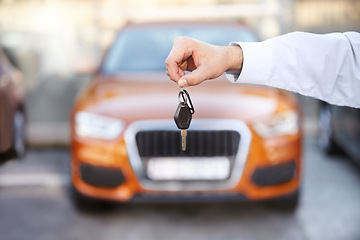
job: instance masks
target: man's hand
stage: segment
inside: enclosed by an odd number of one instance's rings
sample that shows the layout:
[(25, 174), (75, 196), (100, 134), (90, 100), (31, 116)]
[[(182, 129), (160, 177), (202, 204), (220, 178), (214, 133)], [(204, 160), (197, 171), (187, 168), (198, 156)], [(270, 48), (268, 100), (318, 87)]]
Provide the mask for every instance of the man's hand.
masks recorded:
[[(205, 80), (217, 78), (226, 71), (231, 70), (238, 70), (241, 68), (243, 57), (241, 48), (237, 46), (217, 46), (186, 37), (177, 37), (174, 42), (173, 47), (169, 55), (165, 61), (167, 71), (167, 75), (181, 87), (193, 86), (199, 84)], [(191, 71), (185, 75), (185, 71)]]

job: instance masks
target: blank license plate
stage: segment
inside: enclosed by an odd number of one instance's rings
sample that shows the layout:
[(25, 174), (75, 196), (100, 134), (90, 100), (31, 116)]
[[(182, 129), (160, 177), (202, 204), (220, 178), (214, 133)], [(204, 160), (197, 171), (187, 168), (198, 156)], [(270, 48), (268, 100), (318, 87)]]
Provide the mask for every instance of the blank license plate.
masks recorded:
[(173, 158), (153, 158), (149, 159), (147, 171), (148, 177), (153, 180), (223, 180), (229, 178), (230, 168), (230, 164), (229, 159), (223, 157), (201, 158)]

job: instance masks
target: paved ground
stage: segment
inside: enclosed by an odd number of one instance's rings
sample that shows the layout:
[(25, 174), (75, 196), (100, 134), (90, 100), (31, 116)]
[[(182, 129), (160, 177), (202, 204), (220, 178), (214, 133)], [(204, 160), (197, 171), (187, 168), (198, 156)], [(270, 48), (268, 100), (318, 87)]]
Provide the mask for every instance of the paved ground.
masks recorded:
[(0, 240), (13, 240), (34, 239), (39, 240), (58, 239), (65, 240), (84, 239), (88, 240), (99, 239), (235, 239), (318, 240), (360, 240), (360, 170), (354, 164), (342, 157), (335, 157), (328, 159), (317, 149), (315, 139), (311, 137), (305, 140), (305, 169), (301, 204), (295, 213), (283, 212), (267, 208), (260, 204), (173, 204), (169, 205), (149, 204), (118, 205), (107, 211), (87, 213), (77, 211), (71, 203), (67, 188), (69, 171), (68, 167), (69, 155), (69, 149), (32, 149), (25, 159), (21, 161), (8, 163), (0, 168)]

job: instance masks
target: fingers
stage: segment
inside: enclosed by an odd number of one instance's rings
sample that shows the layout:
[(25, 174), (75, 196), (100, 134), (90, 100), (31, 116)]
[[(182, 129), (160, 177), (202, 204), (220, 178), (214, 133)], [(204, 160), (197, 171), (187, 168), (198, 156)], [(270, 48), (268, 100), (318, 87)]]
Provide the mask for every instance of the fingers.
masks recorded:
[(167, 71), (167, 75), (169, 76), (172, 81), (178, 82), (181, 77), (185, 75), (184, 70), (186, 70), (188, 66), (188, 64), (187, 60), (192, 54), (192, 50), (191, 44), (194, 42), (190, 39), (185, 37), (177, 37), (174, 42), (173, 47), (169, 55), (165, 61)]
[(178, 82), (179, 87), (183, 88), (185, 87), (197, 85), (209, 78), (207, 72), (206, 68), (204, 65), (200, 65), (198, 68), (191, 72), (181, 77)]
[(172, 81), (178, 82), (181, 76), (179, 73), (179, 66), (184, 59), (183, 58), (183, 49), (180, 47), (179, 49), (179, 41), (182, 39), (176, 38), (174, 42), (173, 47), (165, 61), (166, 66), (167, 74)]
[(183, 78), (180, 78), (178, 82), (178, 86), (181, 88), (185, 88), (189, 86), (185, 77), (181, 77)]
[[(166, 71), (171, 80), (177, 82), (180, 87), (194, 86), (208, 79), (213, 79), (221, 75), (226, 70), (223, 66), (226, 62), (223, 56), (223, 52), (220, 47), (212, 45), (193, 39), (185, 37), (180, 37), (175, 39), (171, 52), (165, 61), (167, 71)], [(190, 72), (185, 74), (185, 70)]]
[[(166, 72), (170, 79), (176, 82), (178, 82), (181, 76), (179, 72), (179, 68), (176, 62), (171, 60), (172, 59), (168, 57), (165, 62), (166, 66)], [(183, 70), (181, 70), (182, 72), (183, 74)]]

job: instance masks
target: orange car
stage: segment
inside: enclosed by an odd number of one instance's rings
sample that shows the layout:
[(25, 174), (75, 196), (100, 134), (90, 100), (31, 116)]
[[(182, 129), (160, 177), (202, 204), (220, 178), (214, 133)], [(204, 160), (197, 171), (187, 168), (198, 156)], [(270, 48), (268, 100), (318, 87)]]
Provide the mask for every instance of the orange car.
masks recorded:
[(0, 163), (10, 158), (17, 157), (22, 157), (25, 153), (25, 117), (24, 90), (22, 86), (23, 82), (23, 77), (20, 71), (18, 70), (16, 62), (13, 56), (5, 48), (0, 48)]
[(196, 111), (188, 131), (186, 152), (182, 152), (180, 132), (177, 128), (173, 119), (174, 113), (178, 104), (178, 86), (166, 77), (164, 61), (170, 51), (174, 38), (178, 36), (188, 36), (217, 45), (226, 45), (231, 41), (257, 41), (256, 36), (250, 29), (242, 25), (226, 23), (159, 23), (130, 25), (121, 30), (91, 82), (79, 95), (75, 104), (71, 118), (72, 153), (71, 166), (71, 174), (76, 203), (80, 206), (91, 203), (100, 203), (94, 200), (112, 200), (121, 202), (136, 201), (249, 201), (276, 199), (280, 206), (295, 208), (298, 201), (301, 172), (301, 134), (299, 108), (296, 98), (290, 93), (266, 87), (235, 84), (230, 83), (224, 76), (217, 80), (205, 82), (199, 86), (188, 88)]

